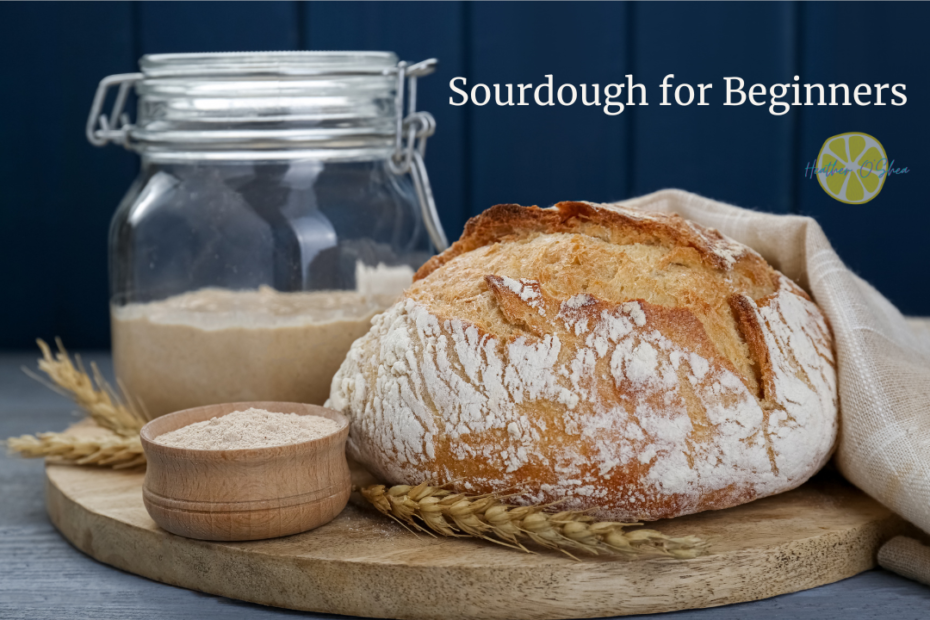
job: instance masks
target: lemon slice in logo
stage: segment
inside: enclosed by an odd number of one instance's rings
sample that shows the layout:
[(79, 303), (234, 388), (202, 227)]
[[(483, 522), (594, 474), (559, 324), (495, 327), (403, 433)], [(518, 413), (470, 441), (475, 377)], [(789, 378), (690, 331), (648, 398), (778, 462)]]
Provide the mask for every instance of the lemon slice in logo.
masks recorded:
[(886, 177), (889, 163), (884, 148), (876, 138), (865, 133), (851, 132), (828, 138), (823, 145), (817, 159), (817, 178), (823, 190), (836, 200), (849, 204), (862, 204), (870, 201), (880, 193)]

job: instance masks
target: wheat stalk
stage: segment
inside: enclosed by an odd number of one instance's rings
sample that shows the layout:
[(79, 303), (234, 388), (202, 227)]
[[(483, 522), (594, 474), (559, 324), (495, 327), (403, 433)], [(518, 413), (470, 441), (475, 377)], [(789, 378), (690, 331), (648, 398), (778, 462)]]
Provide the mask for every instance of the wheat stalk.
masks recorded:
[(466, 536), (479, 538), (528, 552), (525, 542), (531, 542), (546, 548), (559, 550), (576, 559), (571, 550), (589, 553), (610, 552), (629, 558), (651, 555), (687, 559), (704, 555), (708, 544), (697, 536), (673, 538), (651, 529), (625, 530), (640, 523), (599, 522), (586, 513), (577, 511), (547, 512), (548, 506), (514, 506), (503, 503), (501, 495), (463, 495), (424, 482), (415, 486), (399, 485), (388, 488), (383, 485), (371, 485), (359, 489), (362, 496), (381, 513), (416, 531), (453, 537)]
[(91, 363), (91, 374), (86, 371), (79, 356), (75, 356), (75, 363), (72, 362), (60, 339), (56, 339), (59, 351), (53, 354), (49, 346), (42, 340), (38, 338), (37, 343), (44, 357), (38, 361), (38, 368), (45, 373), (55, 385), (53, 389), (68, 396), (100, 426), (125, 437), (132, 437), (137, 435), (147, 420), (140, 407), (134, 406), (131, 400), (121, 396), (106, 382), (95, 363)]
[(32, 375), (59, 393), (69, 397), (101, 428), (111, 432), (113, 436), (95, 437), (83, 437), (65, 433), (43, 433), (10, 438), (5, 442), (8, 449), (24, 457), (31, 458), (49, 457), (58, 462), (118, 468), (126, 468), (144, 464), (145, 458), (138, 434), (146, 420), (141, 408), (133, 406), (131, 400), (121, 397), (105, 380), (96, 365), (92, 363), (89, 374), (78, 356), (72, 361), (60, 340), (56, 339), (59, 351), (54, 354), (45, 342), (39, 338), (37, 342), (43, 354), (37, 365), (51, 380), (51, 386), (40, 377)]
[(29, 458), (48, 457), (53, 461), (73, 463), (79, 465), (92, 465), (122, 469), (145, 464), (145, 458), (139, 437), (80, 437), (63, 433), (40, 433), (36, 435), (26, 435), (6, 439), (7, 447), (21, 456)]

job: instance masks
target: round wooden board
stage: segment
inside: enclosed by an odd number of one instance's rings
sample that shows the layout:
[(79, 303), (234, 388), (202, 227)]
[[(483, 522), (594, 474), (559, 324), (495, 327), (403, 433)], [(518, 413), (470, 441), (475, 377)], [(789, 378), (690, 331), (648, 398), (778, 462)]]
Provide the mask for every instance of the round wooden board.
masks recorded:
[(600, 617), (708, 607), (760, 599), (834, 582), (872, 568), (879, 543), (906, 529), (903, 520), (840, 480), (824, 475), (791, 492), (731, 509), (660, 522), (651, 526), (670, 535), (696, 534), (712, 541), (711, 555), (686, 561), (660, 559), (629, 561), (600, 556), (578, 562), (558, 553), (526, 554), (471, 539), (443, 539), (414, 535), (381, 516), (349, 505), (335, 521), (311, 532), (285, 538), (245, 543), (213, 543), (177, 537), (158, 528), (143, 508), (141, 489), (144, 474), (58, 465), (47, 466), (47, 506), (52, 522), (76, 547), (100, 561), (161, 582), (256, 603), (301, 610), (372, 617), (416, 619), (526, 619)]

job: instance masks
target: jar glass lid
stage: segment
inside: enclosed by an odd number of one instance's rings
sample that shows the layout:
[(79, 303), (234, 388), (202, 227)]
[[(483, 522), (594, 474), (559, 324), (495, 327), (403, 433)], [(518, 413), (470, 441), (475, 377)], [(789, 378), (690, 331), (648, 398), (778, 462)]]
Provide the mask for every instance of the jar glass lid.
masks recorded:
[(152, 54), (143, 56), (139, 66), (146, 78), (164, 78), (190, 76), (283, 76), (392, 74), (396, 72), (398, 58), (393, 52), (333, 51), (281, 51), (275, 52), (184, 53), (174, 54)]
[(140, 61), (141, 77), (134, 85), (139, 99), (135, 124), (128, 130), (128, 146), (147, 156), (163, 159), (224, 159), (253, 158), (256, 151), (269, 158), (308, 156), (339, 159), (388, 158), (396, 146), (398, 57), (392, 52), (307, 52), (267, 52), (168, 54), (145, 55)]

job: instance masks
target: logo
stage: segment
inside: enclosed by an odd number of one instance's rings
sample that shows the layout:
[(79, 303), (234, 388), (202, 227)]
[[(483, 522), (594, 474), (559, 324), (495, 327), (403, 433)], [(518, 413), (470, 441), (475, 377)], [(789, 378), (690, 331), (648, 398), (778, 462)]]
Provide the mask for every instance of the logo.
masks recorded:
[(814, 164), (807, 163), (804, 176), (816, 177), (823, 190), (834, 199), (847, 204), (865, 204), (879, 195), (888, 177), (892, 174), (903, 174), (909, 172), (908, 168), (894, 168), (894, 160), (889, 161), (883, 146), (874, 136), (858, 132), (851, 132), (830, 137), (824, 143)]

